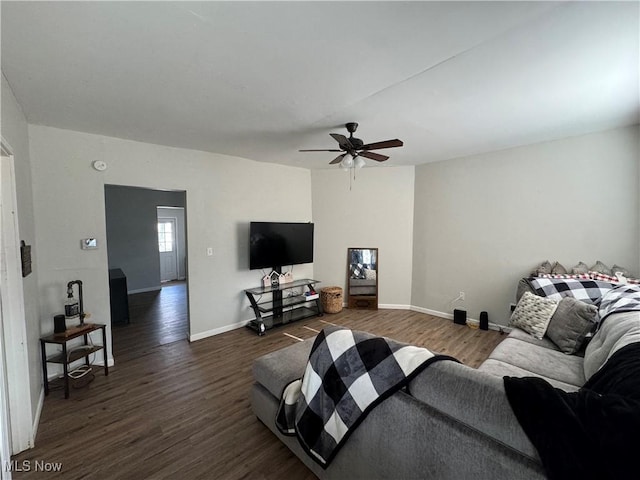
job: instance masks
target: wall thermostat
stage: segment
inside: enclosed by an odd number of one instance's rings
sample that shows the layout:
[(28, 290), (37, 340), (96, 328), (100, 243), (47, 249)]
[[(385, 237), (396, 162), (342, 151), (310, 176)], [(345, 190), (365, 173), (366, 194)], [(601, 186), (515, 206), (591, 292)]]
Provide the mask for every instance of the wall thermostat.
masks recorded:
[(86, 250), (87, 249), (97, 249), (98, 247), (96, 238), (86, 238), (81, 240), (81, 248)]
[(106, 162), (99, 160), (97, 160), (92, 163), (93, 168), (98, 171), (103, 171), (107, 169), (107, 165)]

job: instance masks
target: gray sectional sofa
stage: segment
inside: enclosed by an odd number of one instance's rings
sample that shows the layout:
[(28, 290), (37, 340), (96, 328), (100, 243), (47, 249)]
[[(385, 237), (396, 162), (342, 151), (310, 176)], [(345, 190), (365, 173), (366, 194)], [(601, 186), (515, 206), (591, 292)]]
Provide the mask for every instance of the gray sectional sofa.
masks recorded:
[(547, 337), (539, 340), (519, 329), (514, 329), (477, 370), (448, 360), (436, 362), (417, 375), (405, 390), (398, 391), (375, 408), (354, 432), (325, 471), (303, 451), (295, 437), (282, 436), (277, 430), (274, 421), (283, 389), (291, 381), (302, 376), (313, 338), (258, 358), (253, 365), (254, 383), (250, 394), (254, 414), (321, 479), (370, 479), (377, 478), (400, 479), (527, 479), (546, 478), (538, 453), (522, 429), (509, 404), (505, 391), (503, 376), (537, 376), (566, 391), (575, 391), (618, 349), (629, 343), (640, 341), (640, 312), (613, 314), (594, 337), (583, 354), (569, 355), (562, 353)]

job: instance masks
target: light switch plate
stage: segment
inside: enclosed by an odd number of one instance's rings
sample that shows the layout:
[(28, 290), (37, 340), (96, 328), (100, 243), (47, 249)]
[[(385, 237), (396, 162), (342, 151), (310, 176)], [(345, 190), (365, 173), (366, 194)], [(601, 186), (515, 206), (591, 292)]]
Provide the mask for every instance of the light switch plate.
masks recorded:
[(90, 249), (97, 249), (98, 247), (96, 238), (86, 238), (81, 240), (81, 248), (85, 250)]

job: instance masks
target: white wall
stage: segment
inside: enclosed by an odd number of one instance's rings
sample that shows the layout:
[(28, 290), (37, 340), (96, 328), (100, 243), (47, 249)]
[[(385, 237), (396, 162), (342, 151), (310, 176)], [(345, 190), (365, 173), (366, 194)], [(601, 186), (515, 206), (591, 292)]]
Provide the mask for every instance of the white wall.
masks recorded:
[(379, 305), (409, 306), (411, 300), (412, 240), (414, 200), (414, 167), (364, 167), (356, 172), (356, 179), (349, 188), (349, 174), (338, 167), (312, 171), (313, 217), (315, 224), (315, 245), (314, 268), (316, 278), (322, 282), (321, 286), (337, 285), (346, 290), (347, 251), (348, 247), (379, 247)]
[[(48, 318), (61, 309), (66, 282), (77, 277), (85, 282), (85, 309), (93, 313), (92, 321), (109, 322), (109, 306), (104, 191), (104, 184), (137, 186), (158, 189), (185, 190), (188, 215), (187, 225), (190, 331), (191, 338), (196, 339), (231, 328), (252, 317), (243, 289), (259, 285), (261, 272), (248, 270), (248, 225), (251, 220), (311, 221), (310, 174), (308, 170), (250, 161), (239, 158), (183, 149), (166, 147), (47, 127), (30, 125), (29, 129), (33, 175), (38, 257), (40, 311), (42, 318)], [(96, 250), (81, 251), (79, 241), (85, 237), (96, 237), (102, 247)], [(103, 160), (109, 165), (105, 172), (95, 171), (90, 164), (95, 160)], [(313, 269), (311, 265), (298, 268), (301, 276), (313, 276)], [(213, 256), (206, 256), (207, 247), (213, 247)], [(42, 328), (51, 329), (48, 321)]]
[[(20, 239), (32, 247), (33, 272), (23, 279), (23, 286), (25, 305), (25, 315), (29, 369), (30, 374), (29, 380), (31, 399), (32, 416), (36, 419), (41, 397), (43, 390), (40, 358), (39, 339), (41, 334), (38, 310), (38, 269), (36, 264), (39, 253), (35, 246), (36, 236), (32, 190), (32, 180), (28, 138), (28, 127), (24, 114), (3, 74), (2, 76), (1, 133), (3, 138), (11, 145), (14, 154)], [(49, 322), (53, 325), (52, 317)]]
[(591, 265), (598, 259), (610, 266), (616, 263), (639, 274), (639, 161), (638, 126), (419, 166), (416, 170), (412, 304), (437, 311), (452, 312), (449, 303), (461, 290), (466, 292), (466, 302), (455, 304), (466, 309), (470, 318), (478, 318), (480, 311), (487, 310), (491, 322), (505, 324), (509, 316), (508, 304), (514, 300), (518, 279), (528, 274), (534, 266), (544, 260), (558, 261), (568, 268), (581, 261)]

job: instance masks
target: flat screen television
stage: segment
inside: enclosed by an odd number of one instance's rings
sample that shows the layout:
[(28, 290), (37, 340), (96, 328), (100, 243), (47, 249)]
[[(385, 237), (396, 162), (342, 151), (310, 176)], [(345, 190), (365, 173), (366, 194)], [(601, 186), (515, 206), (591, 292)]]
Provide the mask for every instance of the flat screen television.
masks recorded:
[(249, 254), (250, 264), (250, 269), (272, 268), (278, 270), (283, 266), (309, 263), (313, 263), (314, 231), (314, 223), (258, 222), (250, 222), (250, 250)]

